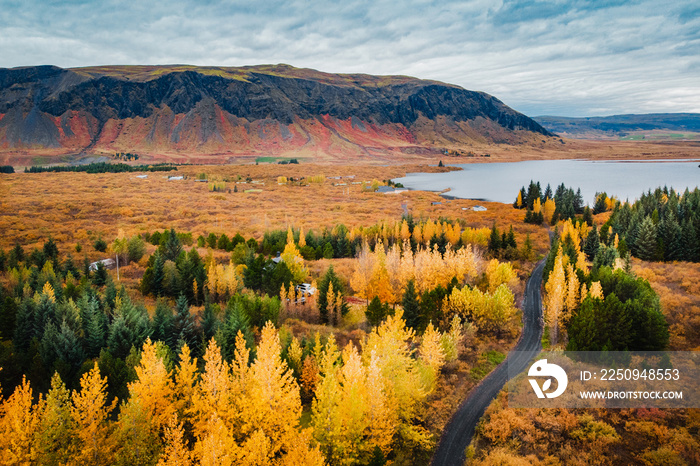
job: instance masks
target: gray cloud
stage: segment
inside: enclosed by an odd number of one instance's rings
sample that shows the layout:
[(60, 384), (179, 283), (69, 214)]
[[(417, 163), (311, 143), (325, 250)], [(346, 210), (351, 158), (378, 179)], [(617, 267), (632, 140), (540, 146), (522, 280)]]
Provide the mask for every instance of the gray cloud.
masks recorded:
[(163, 0), (147, 2), (117, 0), (91, 1), (0, 0), (0, 67), (51, 64), (67, 67), (106, 64), (159, 64), (178, 63), (237, 66), (251, 64), (284, 63), (331, 72), (357, 72), (377, 74), (403, 74), (448, 82), (493, 94), (511, 106), (530, 115), (557, 114), (574, 116), (637, 112), (700, 112), (700, 12), (694, 0), (670, 1), (661, 6), (657, 1), (493, 1), (349, 0), (341, 2), (289, 0), (285, 1)]

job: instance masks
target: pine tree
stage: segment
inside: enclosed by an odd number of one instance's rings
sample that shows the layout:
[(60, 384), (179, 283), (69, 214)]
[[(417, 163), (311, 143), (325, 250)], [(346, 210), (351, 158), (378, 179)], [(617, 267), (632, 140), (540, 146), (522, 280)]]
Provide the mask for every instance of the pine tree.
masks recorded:
[(53, 341), (49, 342), (53, 347), (53, 351), (56, 357), (55, 367), (65, 380), (72, 384), (77, 380), (77, 376), (85, 359), (85, 354), (80, 341), (74, 330), (68, 325), (66, 320), (64, 319)]
[(575, 313), (579, 306), (580, 300), (579, 291), (580, 293), (580, 282), (572, 264), (567, 264), (566, 272), (567, 276), (566, 287), (566, 297), (564, 303), (564, 307), (566, 312), (562, 320), (565, 325), (569, 317)]
[(413, 329), (420, 328), (422, 324), (422, 318), (414, 281), (410, 280), (407, 284), (402, 300), (403, 314), (407, 327)]
[(36, 328), (35, 321), (37, 316), (35, 299), (25, 299), (20, 303), (16, 317), (16, 324), (14, 334), (12, 339), (15, 350), (20, 353), (25, 353), (29, 348), (30, 343), (36, 334)]
[(165, 259), (161, 253), (157, 250), (154, 254), (155, 258), (153, 269), (153, 273), (151, 282), (150, 291), (153, 295), (158, 296), (164, 296), (165, 275), (164, 270)]
[(236, 350), (239, 350), (236, 345), (238, 341), (237, 337), (240, 331), (244, 337), (246, 346), (252, 348), (254, 340), (252, 332), (250, 328), (250, 320), (244, 311), (240, 303), (230, 302), (226, 313), (224, 321), (217, 331), (215, 338), (224, 360), (229, 361), (234, 359)]
[(339, 450), (339, 443), (341, 442), (342, 428), (340, 416), (340, 405), (342, 401), (342, 395), (336, 362), (339, 356), (332, 334), (324, 351), (320, 364), (323, 375), (315, 390), (315, 397), (312, 404), (312, 424), (314, 428), (314, 437), (320, 445), (325, 457), (332, 461), (336, 459), (345, 452)]
[(173, 331), (174, 339), (178, 347), (186, 344), (196, 353), (199, 339), (197, 329), (195, 323), (194, 316), (190, 313), (188, 301), (185, 295), (181, 294), (176, 302), (176, 310), (173, 325)]
[(549, 198), (543, 204), (542, 219), (541, 224), (545, 219), (553, 225), (557, 222), (552, 220), (556, 211), (556, 203), (553, 198)]
[(645, 217), (640, 224), (639, 230), (635, 244), (636, 244), (637, 256), (643, 260), (654, 260), (657, 253), (657, 237), (656, 228), (651, 217)]
[(222, 359), (220, 350), (215, 341), (210, 341), (204, 356), (204, 370), (191, 398), (193, 431), (194, 435), (199, 439), (198, 444), (203, 443), (212, 428), (211, 419), (227, 419), (232, 417), (234, 406), (232, 405), (231, 388), (232, 383), (228, 364)]
[(684, 260), (696, 262), (700, 261), (700, 246), (695, 229), (692, 222), (688, 219), (683, 223), (682, 240), (684, 247)]
[(206, 302), (202, 316), (201, 326), (203, 341), (205, 344), (213, 338), (219, 327), (220, 323), (218, 315), (221, 309), (217, 305)]
[(162, 253), (164, 257), (164, 261), (170, 260), (171, 261), (176, 262), (182, 251), (182, 245), (180, 240), (174, 229), (171, 229), (164, 244), (162, 249)]
[(128, 402), (121, 405), (119, 414), (112, 436), (115, 446), (115, 463), (133, 465), (153, 465), (162, 447), (162, 442), (155, 424), (143, 407), (141, 400), (137, 398), (130, 398)]
[(115, 435), (118, 447), (117, 456), (120, 462), (131, 464), (153, 464), (162, 447), (160, 433), (174, 413), (175, 407), (173, 403), (174, 391), (170, 375), (162, 356), (158, 354), (163, 348), (167, 348), (162, 342), (152, 343), (149, 338), (144, 344), (139, 364), (135, 368), (137, 379), (128, 385), (130, 397), (127, 403), (122, 405)]
[(495, 224), (493, 224), (490, 235), (488, 245), (488, 250), (491, 254), (496, 255), (502, 246), (500, 234)]
[(512, 248), (517, 249), (517, 243), (515, 237), (514, 231), (512, 225), (511, 225), (507, 235), (507, 246)]
[(293, 234), (291, 237), (291, 241), (288, 240), (283, 252), (282, 252), (280, 256), (282, 260), (286, 265), (292, 274), (294, 282), (301, 283), (305, 280), (308, 275), (308, 271), (306, 267), (299, 251), (293, 240)]
[(367, 320), (370, 325), (375, 326), (379, 325), (384, 318), (386, 317), (387, 311), (386, 307), (382, 303), (378, 296), (375, 296), (367, 307), (366, 314)]
[(172, 310), (164, 300), (160, 299), (157, 302), (152, 325), (151, 339), (154, 341), (161, 341), (168, 345), (171, 349), (175, 349), (175, 345), (177, 344), (177, 338), (174, 331), (174, 318)]
[(583, 249), (588, 259), (592, 261), (598, 251), (600, 247), (600, 237), (597, 228), (594, 224), (591, 230), (586, 238), (585, 244)]

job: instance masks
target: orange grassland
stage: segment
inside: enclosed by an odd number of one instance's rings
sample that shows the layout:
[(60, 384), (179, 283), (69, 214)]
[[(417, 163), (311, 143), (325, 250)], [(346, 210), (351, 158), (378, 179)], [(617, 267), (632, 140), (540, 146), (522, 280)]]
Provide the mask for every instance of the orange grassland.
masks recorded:
[(633, 259), (633, 271), (636, 275), (649, 281), (652, 287), (660, 297), (661, 306), (670, 326), (670, 348), (679, 351), (700, 351), (700, 263), (678, 262), (667, 263), (649, 262)]
[[(501, 230), (513, 224), (519, 245), (530, 232), (536, 253), (544, 253), (549, 245), (545, 229), (522, 223), (523, 213), (506, 204), (466, 200), (447, 200), (432, 192), (410, 191), (397, 194), (385, 194), (363, 191), (362, 185), (352, 183), (401, 177), (410, 172), (443, 170), (433, 166), (341, 166), (260, 164), (249, 165), (180, 166), (177, 172), (153, 172), (145, 179), (136, 178), (137, 173), (100, 174), (72, 173), (49, 173), (0, 175), (0, 248), (7, 250), (18, 242), (27, 249), (41, 245), (51, 235), (60, 248), (74, 248), (79, 242), (83, 248), (80, 257), (87, 253), (91, 261), (105, 255), (92, 249), (92, 243), (100, 236), (110, 244), (121, 229), (127, 236), (169, 228), (198, 235), (211, 233), (233, 235), (237, 233), (260, 240), (265, 231), (291, 227), (317, 231), (343, 222), (348, 228), (367, 227), (382, 221), (393, 222), (400, 219), (405, 210), (417, 218), (442, 218), (462, 219), (466, 225), (474, 227), (491, 226), (495, 221)], [(297, 178), (325, 174), (325, 181), (301, 186), (294, 184), (278, 184), (278, 177)], [(207, 180), (225, 182), (225, 192), (209, 192), (209, 183), (195, 181), (195, 176), (206, 172)], [(487, 212), (474, 212), (470, 208), (478, 204), (486, 206)], [(167, 175), (184, 175), (187, 179), (168, 181)], [(354, 179), (330, 179), (355, 175)], [(245, 193), (250, 189), (261, 191)]]

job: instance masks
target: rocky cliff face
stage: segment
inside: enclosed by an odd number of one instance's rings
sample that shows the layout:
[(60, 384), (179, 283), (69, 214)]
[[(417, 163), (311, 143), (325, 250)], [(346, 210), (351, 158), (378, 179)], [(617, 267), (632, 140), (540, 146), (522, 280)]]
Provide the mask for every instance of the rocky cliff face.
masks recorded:
[(105, 67), (66, 69), (44, 66), (0, 70), (0, 150), (40, 152), (47, 150), (66, 153), (125, 151), (147, 153), (174, 153), (275, 155), (302, 152), (322, 154), (365, 153), (396, 150), (417, 146), (454, 148), (466, 144), (481, 143), (524, 142), (536, 136), (551, 136), (546, 130), (533, 120), (513, 110), (494, 97), (447, 84), (399, 76), (335, 75), (279, 65), (237, 68), (173, 66), (159, 67)]

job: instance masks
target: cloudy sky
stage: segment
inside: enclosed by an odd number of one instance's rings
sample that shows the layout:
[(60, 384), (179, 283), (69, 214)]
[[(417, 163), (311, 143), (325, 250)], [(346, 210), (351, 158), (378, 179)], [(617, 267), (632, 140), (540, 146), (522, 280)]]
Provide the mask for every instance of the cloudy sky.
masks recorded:
[(544, 115), (583, 116), (660, 112), (700, 112), (700, 5), (697, 0), (597, 0), (511, 1), (345, 0), (323, 1), (206, 0), (96, 1), (83, 0), (0, 0), (0, 67), (52, 64), (65, 67), (111, 64), (182, 64), (231, 66), (276, 63), (342, 73), (401, 74), (444, 81), (493, 94), (512, 107), (531, 116)]

